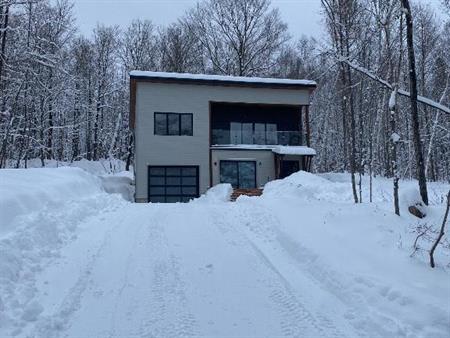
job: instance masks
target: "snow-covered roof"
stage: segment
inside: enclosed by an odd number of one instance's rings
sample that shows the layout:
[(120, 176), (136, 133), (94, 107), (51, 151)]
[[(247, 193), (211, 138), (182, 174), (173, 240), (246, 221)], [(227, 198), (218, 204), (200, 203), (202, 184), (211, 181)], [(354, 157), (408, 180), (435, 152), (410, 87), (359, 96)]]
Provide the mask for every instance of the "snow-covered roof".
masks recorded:
[(219, 145), (212, 145), (211, 148), (216, 149), (231, 149), (252, 150), (268, 150), (272, 151), (274, 147), (277, 147), (274, 145), (267, 145), (247, 144), (221, 144)]
[(271, 150), (275, 153), (285, 155), (316, 155), (316, 151), (312, 148), (305, 146), (276, 146)]
[(268, 145), (244, 144), (229, 144), (227, 145), (212, 145), (212, 149), (228, 149), (233, 150), (231, 149), (250, 150), (269, 150), (275, 153), (285, 155), (312, 155), (310, 156), (316, 155), (316, 151), (312, 148), (305, 146), (290, 146)]
[(175, 82), (197, 82), (195, 83), (203, 82), (206, 84), (243, 85), (257, 85), (271, 87), (269, 86), (282, 87), (316, 87), (316, 82), (311, 80), (297, 79), (264, 78), (258, 77), (249, 77), (235, 76), (217, 75), (201, 74), (181, 73), (159, 72), (143, 71), (134, 70), (130, 72), (130, 77), (140, 79), (151, 79), (155, 81), (168, 82), (168, 81)]

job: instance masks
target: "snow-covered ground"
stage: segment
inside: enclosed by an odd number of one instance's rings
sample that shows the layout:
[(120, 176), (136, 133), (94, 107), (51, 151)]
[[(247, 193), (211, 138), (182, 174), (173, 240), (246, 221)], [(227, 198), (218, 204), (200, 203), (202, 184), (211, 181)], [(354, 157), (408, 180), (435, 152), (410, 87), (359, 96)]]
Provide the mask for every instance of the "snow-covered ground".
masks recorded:
[[(125, 174), (98, 177), (77, 168), (0, 170), (0, 336), (40, 337), (140, 337), (220, 336), (259, 337), (291, 336), (310, 337), (448, 337), (450, 333), (450, 261), (449, 248), (438, 247), (436, 270), (428, 267), (426, 252), (420, 250), (411, 257), (416, 228), (432, 225), (437, 227), (443, 215), (443, 204), (448, 184), (431, 183), (429, 187), (432, 205), (426, 209), (427, 217), (421, 221), (409, 214), (403, 201), (401, 218), (392, 213), (391, 181), (381, 178), (374, 179), (374, 203), (369, 203), (366, 191), (363, 204), (353, 205), (348, 174), (313, 175), (302, 171), (283, 180), (269, 183), (261, 197), (241, 197), (235, 203), (223, 201), (230, 192), (226, 185), (219, 186), (201, 198), (186, 204), (135, 204), (129, 202), (130, 177)], [(401, 181), (402, 200), (409, 198), (417, 183)], [(431, 246), (424, 235), (419, 244), (424, 250)]]

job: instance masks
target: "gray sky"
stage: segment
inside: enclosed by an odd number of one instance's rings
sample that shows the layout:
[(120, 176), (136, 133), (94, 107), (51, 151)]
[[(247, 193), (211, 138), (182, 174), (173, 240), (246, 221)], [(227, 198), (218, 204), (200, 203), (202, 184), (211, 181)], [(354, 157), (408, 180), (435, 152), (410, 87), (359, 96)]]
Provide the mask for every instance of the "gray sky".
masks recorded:
[[(72, 0), (74, 3), (74, 10), (79, 28), (81, 33), (88, 36), (90, 35), (97, 22), (109, 25), (118, 24), (121, 28), (126, 27), (134, 18), (149, 19), (154, 23), (158, 25), (166, 25), (175, 21), (182, 16), (185, 11), (196, 4), (197, 0)], [(289, 25), (289, 31), (293, 38), (298, 38), (304, 35), (320, 38), (324, 33), (323, 25), (321, 24), (320, 5), (320, 0), (272, 0), (272, 6), (279, 8), (282, 18)], [(417, 2), (428, 3), (434, 7), (439, 19), (442, 8), (440, 5), (440, 0), (416, 0)]]
[[(81, 33), (85, 35), (90, 35), (97, 22), (109, 25), (117, 24), (122, 27), (126, 27), (134, 18), (149, 19), (156, 24), (166, 25), (177, 20), (189, 8), (196, 4), (197, 0), (73, 0), (75, 5), (74, 10), (79, 28)], [(312, 36), (319, 38), (323, 31), (320, 22), (320, 0), (272, 0), (272, 6), (279, 8), (283, 20), (288, 24), (290, 34), (295, 38), (305, 35)]]

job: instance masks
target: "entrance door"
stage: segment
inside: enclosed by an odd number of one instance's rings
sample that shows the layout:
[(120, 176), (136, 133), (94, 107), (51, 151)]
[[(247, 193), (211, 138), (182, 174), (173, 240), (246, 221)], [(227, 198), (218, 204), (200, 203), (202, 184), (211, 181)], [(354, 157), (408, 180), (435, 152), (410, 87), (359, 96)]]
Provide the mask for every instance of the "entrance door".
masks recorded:
[(234, 187), (232, 188), (249, 189), (256, 188), (256, 161), (230, 161), (220, 161), (220, 183), (229, 183)]
[(282, 159), (281, 164), (280, 178), (284, 178), (294, 173), (295, 172), (299, 171), (299, 161), (287, 160), (283, 160)]

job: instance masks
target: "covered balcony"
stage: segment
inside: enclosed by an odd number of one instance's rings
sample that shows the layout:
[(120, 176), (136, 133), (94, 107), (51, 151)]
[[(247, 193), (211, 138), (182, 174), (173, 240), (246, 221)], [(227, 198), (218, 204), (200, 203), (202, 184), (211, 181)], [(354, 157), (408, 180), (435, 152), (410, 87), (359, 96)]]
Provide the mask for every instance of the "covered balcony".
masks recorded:
[(268, 105), (258, 104), (211, 102), (211, 146), (234, 145), (261, 145), (274, 146), (278, 145), (293, 146), (309, 145), (308, 111), (306, 106), (284, 105)]
[(212, 129), (212, 145), (222, 145), (226, 144), (235, 145), (245, 144), (250, 145), (288, 145), (297, 146), (302, 144), (302, 135), (300, 131), (281, 131), (277, 130), (276, 124), (268, 125), (257, 123), (254, 124), (250, 123), (244, 123), (230, 122), (231, 126), (229, 130), (225, 129)]

